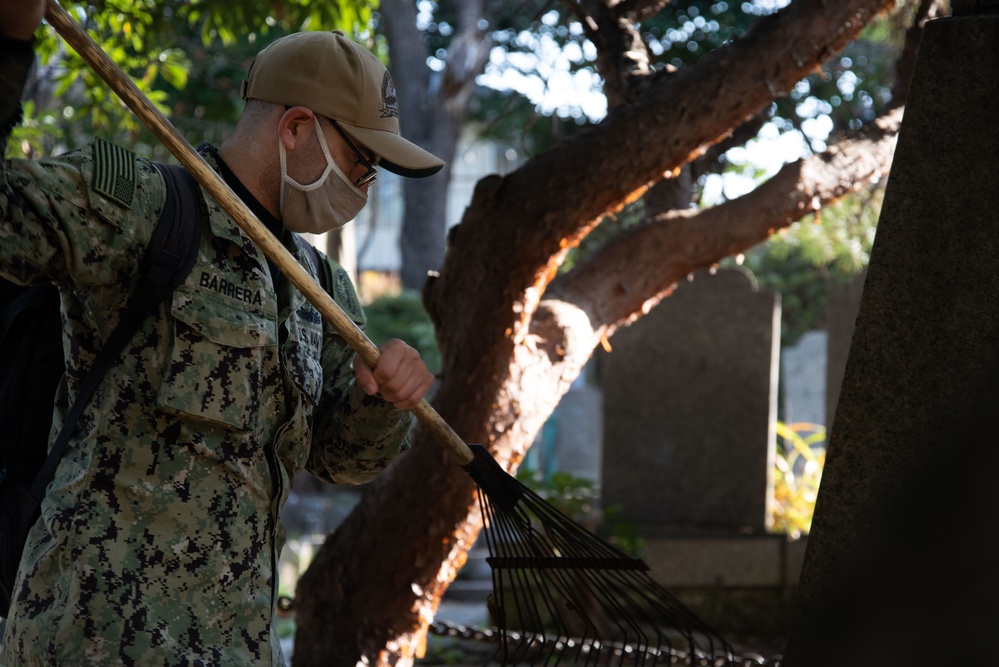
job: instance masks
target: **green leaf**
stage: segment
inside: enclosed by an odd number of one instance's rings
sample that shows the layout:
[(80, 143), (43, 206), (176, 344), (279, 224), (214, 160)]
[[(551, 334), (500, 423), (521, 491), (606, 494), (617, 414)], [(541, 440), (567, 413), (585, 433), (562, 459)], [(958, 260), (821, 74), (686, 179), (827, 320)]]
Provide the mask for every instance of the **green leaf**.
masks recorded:
[(159, 73), (170, 85), (179, 90), (183, 89), (187, 85), (190, 68), (190, 63), (185, 54), (180, 49), (168, 49), (161, 52), (158, 59), (161, 64), (159, 68)]

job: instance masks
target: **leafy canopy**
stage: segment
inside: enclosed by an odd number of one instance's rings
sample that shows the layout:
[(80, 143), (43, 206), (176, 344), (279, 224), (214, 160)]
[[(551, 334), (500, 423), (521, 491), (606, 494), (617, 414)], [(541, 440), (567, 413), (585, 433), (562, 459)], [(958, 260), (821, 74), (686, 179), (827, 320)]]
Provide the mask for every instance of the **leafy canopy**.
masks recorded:
[[(369, 26), (378, 0), (337, 0), (319, 3), (302, 0), (251, 0), (235, 3), (224, 0), (104, 0), (90, 3), (64, 2), (65, 8), (144, 93), (195, 145), (203, 139), (218, 141), (238, 117), (242, 107), (238, 88), (255, 54), (268, 43), (290, 32), (318, 29), (340, 29), (357, 36)], [(47, 26), (39, 31), (36, 40), (39, 68), (26, 93), (25, 123), (12, 134), (8, 155), (46, 156), (74, 147), (98, 135), (134, 149), (141, 154), (165, 160), (166, 152), (82, 59)]]

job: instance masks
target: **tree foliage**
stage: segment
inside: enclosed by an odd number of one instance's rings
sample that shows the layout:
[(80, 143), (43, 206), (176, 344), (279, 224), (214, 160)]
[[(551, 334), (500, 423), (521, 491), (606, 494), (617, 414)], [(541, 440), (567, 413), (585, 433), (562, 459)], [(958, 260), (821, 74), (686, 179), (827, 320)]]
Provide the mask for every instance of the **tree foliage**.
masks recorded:
[(781, 294), (782, 338), (783, 345), (792, 345), (807, 331), (825, 328), (830, 283), (846, 284), (866, 268), (874, 238), (884, 187), (876, 187), (848, 196), (793, 224), (784, 232), (738, 256), (725, 259), (722, 264), (743, 264), (757, 277), (760, 287)]
[[(237, 120), (242, 107), (238, 88), (255, 53), (268, 43), (289, 32), (313, 29), (340, 29), (352, 34), (366, 30), (378, 1), (350, 0), (316, 3), (299, 0), (257, 0), (235, 3), (213, 0), (194, 1), (106, 0), (97, 3), (65, 2), (64, 7), (159, 109), (195, 144), (204, 139), (217, 142)], [(159, 160), (169, 156), (137, 119), (75, 52), (68, 48), (50, 28), (44, 28), (37, 35), (38, 70), (27, 91), (26, 120), (11, 136), (11, 153), (37, 157), (61, 152), (99, 135)]]

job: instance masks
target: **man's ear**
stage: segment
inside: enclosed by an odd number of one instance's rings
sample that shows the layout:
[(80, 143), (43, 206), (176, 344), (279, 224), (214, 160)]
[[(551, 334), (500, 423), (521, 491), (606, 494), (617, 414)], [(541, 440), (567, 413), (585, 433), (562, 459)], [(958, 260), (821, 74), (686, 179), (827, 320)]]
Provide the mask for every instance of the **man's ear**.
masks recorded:
[(312, 111), (302, 106), (295, 106), (287, 109), (278, 121), (278, 132), (280, 141), (284, 144), (286, 150), (293, 150), (299, 142), (306, 138), (313, 132), (314, 124)]

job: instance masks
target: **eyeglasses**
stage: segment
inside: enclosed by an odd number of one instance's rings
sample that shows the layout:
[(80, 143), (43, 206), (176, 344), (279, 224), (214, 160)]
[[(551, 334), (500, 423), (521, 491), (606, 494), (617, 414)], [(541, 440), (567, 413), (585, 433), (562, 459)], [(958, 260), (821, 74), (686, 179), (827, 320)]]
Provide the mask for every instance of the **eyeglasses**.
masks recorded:
[(364, 165), (368, 170), (354, 182), (355, 186), (359, 188), (372, 184), (377, 180), (378, 174), (374, 166), (355, 145), (335, 120), (329, 119), (332, 125), (354, 153), (358, 162)]

